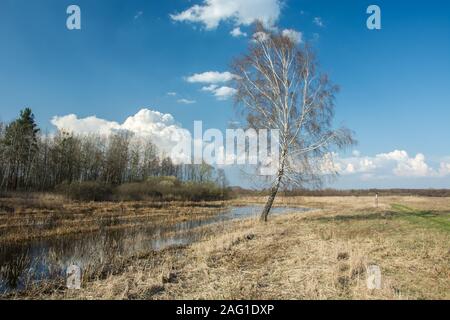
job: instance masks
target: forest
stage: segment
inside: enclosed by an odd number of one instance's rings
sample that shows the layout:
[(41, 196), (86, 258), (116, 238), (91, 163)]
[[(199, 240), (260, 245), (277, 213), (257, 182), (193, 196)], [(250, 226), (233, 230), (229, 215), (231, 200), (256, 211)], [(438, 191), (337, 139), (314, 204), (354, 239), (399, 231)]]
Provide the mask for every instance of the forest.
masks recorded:
[(194, 200), (211, 200), (224, 198), (228, 190), (228, 183), (224, 172), (205, 163), (200, 165), (190, 164), (175, 164), (169, 157), (165, 157), (149, 139), (134, 137), (129, 131), (118, 131), (108, 136), (94, 135), (79, 135), (66, 131), (60, 131), (44, 134), (36, 122), (31, 108), (25, 108), (15, 120), (9, 123), (0, 123), (0, 188), (1, 192), (22, 191), (30, 192), (34, 191), (43, 192), (53, 191), (63, 193), (69, 197), (81, 200), (100, 200), (109, 199), (113, 193), (122, 193), (121, 197), (139, 199), (144, 196), (162, 198)]

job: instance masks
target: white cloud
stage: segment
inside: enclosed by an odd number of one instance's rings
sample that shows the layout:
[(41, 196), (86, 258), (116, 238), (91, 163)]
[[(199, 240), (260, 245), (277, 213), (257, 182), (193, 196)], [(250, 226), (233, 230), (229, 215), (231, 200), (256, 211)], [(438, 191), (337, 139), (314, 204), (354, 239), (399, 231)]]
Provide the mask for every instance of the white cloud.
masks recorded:
[(325, 26), (323, 21), (321, 17), (316, 17), (313, 19), (313, 23), (318, 26), (320, 27), (324, 27)]
[(197, 102), (194, 100), (183, 99), (185, 98), (177, 100), (178, 103), (185, 104), (194, 104)]
[(218, 87), (220, 86), (214, 85), (209, 85), (211, 86), (204, 87), (200, 90), (208, 92), (212, 92), (217, 99), (220, 100), (226, 100), (234, 95), (237, 91), (236, 89), (230, 87), (224, 86)]
[(425, 156), (422, 154), (418, 154), (413, 158), (407, 158), (401, 161), (399, 161), (397, 166), (394, 170), (394, 172), (397, 176), (410, 177), (425, 177), (434, 175), (434, 170), (429, 167), (425, 160)]
[(237, 27), (233, 29), (230, 33), (233, 37), (247, 37), (247, 33), (241, 31), (240, 27)]
[(350, 189), (359, 188), (447, 188), (450, 175), (450, 157), (446, 157), (439, 159), (428, 160), (422, 152), (415, 155), (410, 155), (406, 150), (393, 150), (395, 151), (370, 155), (364, 155), (359, 152), (354, 152), (348, 156), (344, 156), (334, 153), (329, 155), (333, 160), (326, 159), (322, 161), (323, 165), (323, 173), (337, 172), (341, 175), (337, 180), (333, 182), (334, 187)]
[(201, 90), (204, 91), (209, 92), (213, 92), (220, 86), (213, 84), (212, 85), (203, 87)]
[(207, 92), (211, 92), (217, 99), (222, 101), (228, 99), (234, 95), (237, 90), (228, 86), (221, 86), (217, 84), (221, 83), (225, 83), (233, 80), (236, 76), (229, 72), (222, 72), (210, 71), (199, 74), (195, 74), (191, 76), (186, 78), (186, 81), (193, 83), (200, 83), (209, 84), (208, 86), (204, 86), (201, 90)]
[(226, 21), (233, 22), (236, 26), (245, 25), (249, 25), (258, 20), (262, 21), (266, 26), (272, 26), (279, 18), (281, 10), (281, 1), (277, 0), (204, 0), (201, 5), (197, 4), (182, 12), (170, 15), (172, 20), (182, 22), (190, 22), (203, 24), (206, 30), (211, 30), (217, 28), (220, 23)]
[(378, 154), (376, 157), (382, 159), (398, 161), (404, 161), (408, 159), (409, 157), (407, 152), (403, 150), (396, 150), (389, 153)]
[(229, 72), (221, 72), (213, 71), (210, 71), (202, 73), (198, 74), (195, 74), (186, 78), (186, 81), (190, 83), (210, 83), (208, 84), (222, 83), (230, 81), (235, 78), (235, 77), (236, 76)]
[(177, 96), (177, 93), (175, 92), (168, 92), (167, 95), (170, 96)]
[(113, 121), (109, 121), (92, 116), (80, 119), (74, 114), (70, 114), (62, 117), (56, 116), (52, 118), (51, 123), (59, 129), (64, 130), (71, 132), (80, 133), (86, 134), (97, 133), (101, 135), (109, 135), (111, 132), (116, 131), (121, 129), (121, 125), (118, 123)]
[(289, 39), (296, 44), (298, 44), (302, 42), (302, 38), (303, 36), (301, 32), (291, 29), (286, 29), (282, 31), (282, 35), (285, 37), (289, 38)]
[(78, 134), (94, 134), (107, 135), (122, 130), (126, 130), (134, 134), (136, 138), (148, 138), (157, 146), (159, 150), (167, 156), (170, 156), (174, 162), (181, 162), (186, 160), (190, 155), (190, 151), (181, 149), (180, 148), (186, 141), (190, 141), (191, 136), (188, 130), (184, 129), (176, 122), (172, 115), (160, 113), (160, 112), (147, 109), (142, 109), (133, 116), (129, 116), (124, 123), (120, 124), (114, 121), (110, 121), (92, 116), (85, 118), (79, 118), (73, 114), (59, 117), (55, 116), (50, 122), (60, 130), (66, 130)]
[(219, 100), (226, 100), (236, 94), (237, 90), (233, 88), (225, 86), (223, 86), (213, 90), (214, 96)]
[(362, 156), (360, 152), (354, 151), (351, 157), (343, 158), (336, 154), (333, 154), (334, 163), (335, 163), (334, 169), (343, 175), (357, 175), (364, 176), (366, 180), (370, 178), (377, 179), (389, 177), (418, 178), (442, 177), (450, 174), (450, 163), (442, 162), (439, 169), (435, 169), (427, 163), (426, 158), (422, 153), (418, 153), (416, 156), (412, 157), (404, 150), (395, 150), (391, 152), (378, 154), (374, 156)]
[(450, 162), (441, 162), (440, 165), (439, 171), (439, 175), (443, 177), (450, 175)]

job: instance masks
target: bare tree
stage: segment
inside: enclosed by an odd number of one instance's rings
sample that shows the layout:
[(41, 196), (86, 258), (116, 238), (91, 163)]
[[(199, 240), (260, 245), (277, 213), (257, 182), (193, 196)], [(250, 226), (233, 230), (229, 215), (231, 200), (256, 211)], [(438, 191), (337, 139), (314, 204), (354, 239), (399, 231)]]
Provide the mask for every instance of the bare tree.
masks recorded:
[[(150, 138), (137, 137), (127, 131), (114, 132), (108, 136), (96, 134), (83, 135), (63, 130), (50, 134), (42, 134), (34, 120), (34, 116), (31, 109), (24, 109), (17, 119), (8, 124), (0, 123), (0, 192), (21, 190), (34, 191), (49, 191), (72, 185), (76, 186), (85, 182), (95, 182), (99, 184), (116, 186), (124, 183), (150, 181), (152, 177), (172, 176), (183, 182), (188, 180), (209, 186), (215, 176), (215, 168), (206, 164), (196, 165), (182, 165), (174, 163), (171, 158), (163, 156)], [(220, 182), (223, 187), (226, 181), (225, 173), (219, 172)], [(225, 189), (221, 196), (226, 197)]]
[(115, 185), (119, 185), (125, 181), (126, 174), (126, 170), (128, 166), (129, 158), (129, 148), (131, 136), (129, 132), (125, 132), (119, 131), (119, 132), (111, 134), (108, 140), (109, 144), (106, 152), (105, 159), (105, 176), (106, 182)]
[[(326, 75), (319, 72), (316, 58), (309, 45), (297, 44), (295, 39), (278, 32), (266, 29), (260, 22), (256, 28), (251, 44), (247, 53), (233, 62), (232, 68), (235, 75), (236, 94), (235, 99), (236, 104), (246, 119), (249, 128), (258, 129), (278, 129), (280, 133), (280, 156), (277, 173), (271, 182), (270, 194), (261, 216), (262, 221), (266, 221), (280, 187), (300, 187), (313, 184), (320, 185), (324, 177), (324, 168), (326, 161), (333, 150), (343, 148), (354, 143), (351, 132), (345, 128), (334, 129), (332, 123), (334, 117), (335, 95), (338, 91), (338, 87), (332, 84)], [(337, 173), (330, 170), (328, 175)]]

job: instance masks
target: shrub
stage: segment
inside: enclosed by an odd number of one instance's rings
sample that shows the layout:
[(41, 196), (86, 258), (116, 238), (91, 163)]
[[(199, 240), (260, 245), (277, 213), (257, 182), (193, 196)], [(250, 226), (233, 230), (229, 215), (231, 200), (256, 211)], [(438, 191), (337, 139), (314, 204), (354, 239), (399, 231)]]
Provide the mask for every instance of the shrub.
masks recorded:
[(110, 200), (112, 195), (112, 190), (111, 186), (98, 182), (81, 182), (63, 183), (57, 186), (56, 189), (57, 192), (62, 194), (68, 198), (73, 200), (86, 201), (101, 201)]
[(162, 193), (158, 191), (155, 186), (147, 182), (143, 182), (139, 183), (128, 183), (118, 186), (115, 191), (115, 197), (121, 200), (133, 200), (137, 201), (142, 200), (147, 198), (156, 199), (162, 199)]
[(115, 191), (115, 195), (118, 200), (138, 200), (149, 199), (165, 201), (206, 201), (223, 200), (229, 198), (229, 193), (228, 189), (223, 189), (213, 182), (183, 182), (173, 177), (153, 177), (144, 182), (136, 183), (128, 183), (117, 187)]
[(114, 188), (99, 182), (82, 182), (62, 183), (56, 187), (56, 191), (70, 199), (82, 201), (103, 201), (108, 200), (131, 201), (149, 200), (166, 201), (212, 201), (230, 199), (230, 190), (227, 188), (222, 188), (217, 184), (213, 182), (183, 182), (173, 177), (153, 177), (145, 181), (141, 182), (125, 183)]

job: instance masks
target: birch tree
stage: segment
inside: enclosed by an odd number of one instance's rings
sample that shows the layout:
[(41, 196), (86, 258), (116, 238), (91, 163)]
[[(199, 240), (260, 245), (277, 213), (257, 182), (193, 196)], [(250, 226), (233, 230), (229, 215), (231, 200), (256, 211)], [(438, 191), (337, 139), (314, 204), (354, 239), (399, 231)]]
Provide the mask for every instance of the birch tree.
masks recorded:
[[(259, 129), (278, 129), (280, 154), (276, 175), (271, 178), (270, 193), (261, 216), (262, 221), (266, 221), (278, 192), (281, 187), (302, 187), (313, 184), (320, 185), (324, 178), (324, 168), (326, 163), (330, 161), (330, 155), (333, 150), (343, 148), (354, 143), (351, 131), (345, 128), (334, 128), (333, 123), (335, 104), (335, 96), (339, 88), (331, 82), (327, 76), (319, 71), (317, 60), (313, 51), (308, 45), (300, 44), (288, 34), (267, 29), (261, 24), (257, 24), (253, 38), (247, 53), (235, 60), (232, 65), (236, 89), (235, 102), (247, 122), (248, 128)], [(328, 176), (338, 174), (333, 170), (328, 170)]]

